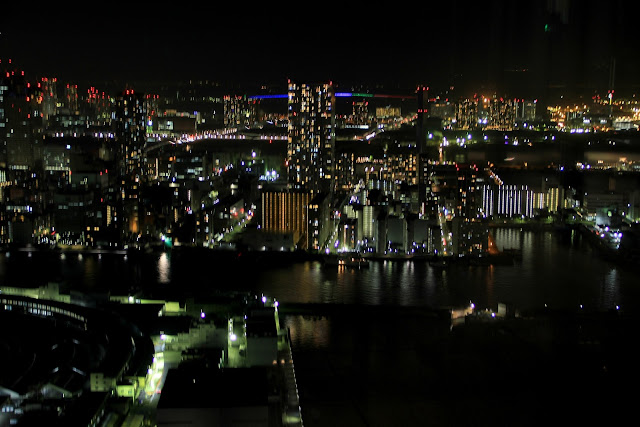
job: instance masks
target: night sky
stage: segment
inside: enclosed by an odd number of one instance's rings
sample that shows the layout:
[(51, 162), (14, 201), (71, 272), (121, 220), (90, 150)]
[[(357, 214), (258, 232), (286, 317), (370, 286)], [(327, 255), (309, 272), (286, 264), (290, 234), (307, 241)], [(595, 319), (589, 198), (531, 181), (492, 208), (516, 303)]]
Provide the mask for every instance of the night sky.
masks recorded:
[(636, 22), (640, 8), (635, 1), (557, 0), (491, 0), (476, 2), (454, 0), (418, 7), (406, 3), (397, 11), (390, 6), (380, 7), (373, 3), (358, 7), (328, 3), (313, 10), (299, 6), (269, 4), (256, 11), (249, 3), (212, 10), (199, 8), (197, 4), (184, 9), (159, 7), (149, 10), (129, 6), (83, 13), (59, 7), (54, 11), (3, 13), (0, 19), (0, 59), (10, 58), (30, 75), (57, 77), (64, 81), (86, 83), (113, 80), (134, 81), (156, 81), (193, 79), (226, 80), (242, 83), (274, 83), (288, 78), (370, 84), (381, 83), (389, 87), (408, 88), (423, 83), (440, 92), (453, 85), (460, 95), (481, 91), (494, 90), (516, 96), (540, 96), (545, 91), (591, 95), (608, 90), (611, 66), (615, 57), (615, 86), (617, 94), (636, 93), (640, 87), (639, 61), (635, 45), (638, 40)]

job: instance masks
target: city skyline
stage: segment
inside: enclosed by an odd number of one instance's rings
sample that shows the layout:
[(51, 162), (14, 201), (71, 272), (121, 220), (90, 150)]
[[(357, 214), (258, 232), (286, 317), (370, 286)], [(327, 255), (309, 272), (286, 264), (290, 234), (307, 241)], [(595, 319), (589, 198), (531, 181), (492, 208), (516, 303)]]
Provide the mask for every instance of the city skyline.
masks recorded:
[(631, 412), (626, 389), (638, 372), (632, 350), (640, 299), (640, 99), (634, 21), (638, 7), (624, 0), (489, 0), (482, 2), (451, 1), (410, 8), (392, 4), (362, 6), (246, 4), (205, 9), (196, 5), (110, 6), (88, 13), (61, 4), (45, 9), (0, 10), (0, 320), (9, 327), (0, 345), (4, 368), (0, 370), (0, 425), (253, 425), (285, 427), (343, 425), (527, 425), (552, 420), (613, 419)]

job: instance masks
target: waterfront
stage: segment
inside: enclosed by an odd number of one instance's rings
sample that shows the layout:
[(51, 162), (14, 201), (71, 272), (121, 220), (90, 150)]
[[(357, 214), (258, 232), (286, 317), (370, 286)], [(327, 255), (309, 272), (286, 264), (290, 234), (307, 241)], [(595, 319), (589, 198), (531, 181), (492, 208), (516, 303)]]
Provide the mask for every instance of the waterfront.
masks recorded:
[(523, 257), (512, 265), (452, 265), (445, 269), (432, 268), (426, 261), (371, 261), (368, 269), (328, 267), (317, 261), (275, 262), (242, 254), (224, 253), (219, 256), (210, 251), (178, 250), (169, 252), (133, 255), (62, 252), (14, 251), (0, 254), (0, 283), (4, 286), (22, 286), (33, 287), (52, 282), (60, 282), (62, 289), (91, 293), (126, 293), (132, 290), (180, 296), (187, 295), (206, 295), (217, 290), (246, 290), (275, 297), (282, 302), (308, 303), (358, 304), (392, 306), (424, 306), (438, 309), (461, 306), (473, 302), (480, 308), (496, 309), (498, 303), (509, 303), (521, 311), (545, 306), (557, 308), (572, 308), (581, 305), (588, 309), (607, 310), (616, 306), (635, 311), (640, 310), (640, 289), (637, 285), (639, 273), (637, 268), (619, 265), (601, 258), (578, 232), (535, 232), (516, 229), (495, 229), (494, 234), (499, 249), (520, 249)]
[[(208, 251), (175, 250), (171, 252), (134, 255), (14, 251), (0, 255), (0, 282), (5, 286), (36, 286), (51, 281), (61, 282), (63, 289), (99, 294), (110, 290), (115, 294), (138, 290), (173, 295), (205, 295), (216, 290), (247, 290), (279, 299), (284, 313), (288, 303), (319, 303), (341, 308), (331, 313), (284, 315), (284, 326), (289, 327), (305, 426), (342, 425), (454, 425), (466, 423), (477, 425), (534, 425), (557, 415), (565, 421), (588, 420), (593, 414), (613, 422), (625, 413), (624, 386), (638, 378), (636, 365), (629, 362), (636, 322), (617, 323), (610, 329), (606, 321), (545, 320), (541, 323), (505, 323), (501, 325), (473, 325), (450, 332), (449, 325), (415, 309), (457, 307), (473, 301), (479, 309), (496, 309), (499, 302), (508, 302), (520, 311), (537, 310), (547, 306), (572, 312), (609, 312), (620, 306), (620, 313), (637, 314), (640, 302), (637, 268), (622, 267), (600, 257), (579, 233), (521, 231), (517, 229), (497, 229), (494, 233), (499, 249), (518, 248), (523, 258), (512, 265), (481, 266), (455, 265), (436, 270), (423, 261), (372, 261), (367, 269), (327, 267), (316, 261), (283, 262), (277, 263), (230, 252), (213, 259)], [(605, 335), (608, 348), (579, 345), (576, 332), (591, 322), (612, 335)]]

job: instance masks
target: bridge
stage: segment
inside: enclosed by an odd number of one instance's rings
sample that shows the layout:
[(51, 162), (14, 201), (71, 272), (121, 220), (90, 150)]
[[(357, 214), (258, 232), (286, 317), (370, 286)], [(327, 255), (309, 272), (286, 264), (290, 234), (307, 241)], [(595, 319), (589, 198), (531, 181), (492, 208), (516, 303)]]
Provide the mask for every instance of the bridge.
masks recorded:
[(166, 135), (155, 135), (162, 139), (155, 143), (146, 145), (144, 149), (144, 153), (149, 153), (158, 149), (171, 145), (185, 145), (198, 143), (198, 142), (214, 140), (221, 141), (231, 141), (235, 140), (242, 141), (265, 141), (280, 140), (285, 141), (289, 138), (284, 135), (254, 135), (256, 136), (242, 134), (232, 133), (234, 131), (228, 131), (226, 132), (207, 132), (195, 134), (184, 135), (179, 137)]
[[(404, 95), (380, 94), (361, 93), (355, 92), (337, 92), (333, 95), (337, 98), (348, 98), (352, 97), (365, 98), (380, 98), (403, 99), (409, 99), (416, 98), (416, 94)], [(252, 95), (247, 98), (251, 100), (268, 99), (287, 99), (289, 94), (273, 94), (271, 95)]]

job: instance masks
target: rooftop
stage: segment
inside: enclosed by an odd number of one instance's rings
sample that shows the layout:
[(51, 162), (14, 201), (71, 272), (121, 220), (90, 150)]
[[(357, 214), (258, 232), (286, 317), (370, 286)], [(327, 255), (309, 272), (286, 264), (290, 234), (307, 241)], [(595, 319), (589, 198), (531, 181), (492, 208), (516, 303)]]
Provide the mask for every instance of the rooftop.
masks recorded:
[(186, 367), (169, 370), (162, 392), (158, 408), (211, 408), (261, 406), (267, 406), (269, 387), (266, 368), (204, 369), (190, 369)]

